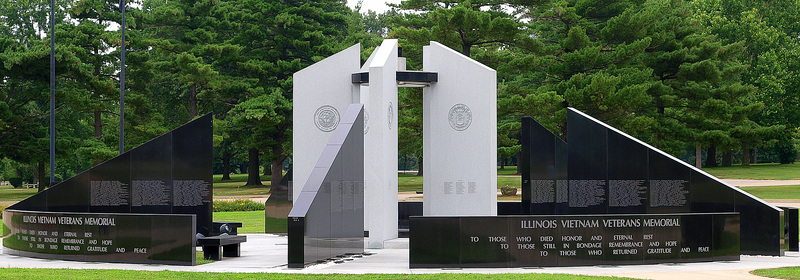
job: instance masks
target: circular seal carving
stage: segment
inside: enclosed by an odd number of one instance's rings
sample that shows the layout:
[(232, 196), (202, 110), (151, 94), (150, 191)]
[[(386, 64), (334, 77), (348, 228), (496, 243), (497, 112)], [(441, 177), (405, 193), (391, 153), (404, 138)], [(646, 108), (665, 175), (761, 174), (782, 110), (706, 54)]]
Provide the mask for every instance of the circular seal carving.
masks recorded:
[(323, 105), (317, 109), (315, 113), (314, 120), (316, 127), (320, 130), (324, 132), (328, 132), (332, 131), (337, 127), (340, 120), (340, 116), (337, 109), (329, 105)]
[(390, 102), (388, 106), (387, 113), (388, 122), (387, 120), (388, 126), (388, 128), (391, 129), (392, 127), (392, 123), (394, 114), (393, 109), (392, 103)]
[(448, 115), (448, 119), (451, 127), (457, 131), (463, 131), (467, 129), (470, 125), (472, 120), (472, 114), (470, 109), (467, 105), (461, 104), (455, 104), (450, 110)]

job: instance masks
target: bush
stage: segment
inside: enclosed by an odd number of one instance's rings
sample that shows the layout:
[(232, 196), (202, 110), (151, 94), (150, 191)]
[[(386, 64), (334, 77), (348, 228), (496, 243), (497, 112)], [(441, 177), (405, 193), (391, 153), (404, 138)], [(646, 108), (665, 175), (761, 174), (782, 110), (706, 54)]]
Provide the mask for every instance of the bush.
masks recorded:
[(11, 185), (15, 188), (19, 188), (22, 187), (22, 178), (20, 177), (13, 177), (8, 179)]
[(798, 152), (794, 145), (790, 141), (785, 142), (780, 142), (777, 148), (780, 164), (790, 164), (795, 162), (797, 158), (797, 154)]
[(501, 194), (505, 196), (511, 196), (516, 195), (517, 191), (517, 188), (515, 187), (505, 186), (501, 188)]
[(221, 212), (244, 211), (261, 211), (265, 210), (265, 205), (254, 201), (243, 199), (239, 199), (235, 200), (220, 200), (214, 201), (213, 206), (213, 212)]

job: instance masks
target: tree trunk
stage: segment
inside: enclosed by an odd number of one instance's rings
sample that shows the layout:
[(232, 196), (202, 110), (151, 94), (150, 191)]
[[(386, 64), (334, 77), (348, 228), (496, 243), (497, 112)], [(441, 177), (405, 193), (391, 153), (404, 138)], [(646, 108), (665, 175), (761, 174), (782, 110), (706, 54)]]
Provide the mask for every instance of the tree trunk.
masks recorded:
[(716, 144), (712, 143), (711, 143), (707, 150), (707, 154), (705, 166), (708, 167), (717, 167), (716, 154)]
[(41, 162), (38, 162), (36, 171), (37, 175), (38, 183), (38, 192), (44, 191), (49, 185), (49, 182), (46, 182), (45, 175), (45, 163), (40, 161)]
[(701, 146), (699, 142), (696, 142), (695, 153), (695, 158), (696, 156), (695, 163), (695, 167), (699, 169), (700, 168), (702, 168), (702, 153)]
[(271, 186), (275, 186), (279, 185), (281, 180), (282, 180), (283, 174), (283, 162), (287, 157), (288, 156), (281, 155), (276, 158), (272, 160), (272, 169)]
[(231, 170), (230, 169), (230, 160), (232, 156), (230, 152), (223, 152), (222, 158), (223, 162), (223, 172), (222, 179), (220, 179), (224, 181), (227, 180), (231, 180), (230, 175)]
[(750, 164), (750, 157), (749, 148), (746, 142), (742, 142), (742, 166), (749, 166)]
[(418, 159), (418, 169), (417, 176), (423, 176), (423, 160), (422, 156), (419, 156)]
[(506, 161), (507, 159), (503, 157), (501, 157), (500, 164), (501, 162), (500, 169), (503, 170), (504, 170), (506, 165)]
[(259, 153), (257, 149), (251, 148), (248, 151), (248, 157), (249, 161), (248, 166), (248, 179), (246, 185), (249, 186), (258, 186), (263, 185), (260, 180), (259, 166)]
[(724, 167), (728, 167), (732, 165), (733, 161), (733, 155), (732, 151), (725, 151), (727, 152), (723, 152), (722, 166)]
[(752, 157), (752, 162), (753, 164), (757, 164), (758, 162), (758, 148), (756, 147), (753, 148)]
[(272, 175), (272, 169), (273, 171), (272, 165), (272, 161), (268, 160), (264, 162), (266, 163), (265, 164), (264, 168), (265, 170), (263, 175)]
[(197, 88), (196, 84), (193, 83), (190, 87), (189, 92), (189, 120), (192, 120), (197, 114)]

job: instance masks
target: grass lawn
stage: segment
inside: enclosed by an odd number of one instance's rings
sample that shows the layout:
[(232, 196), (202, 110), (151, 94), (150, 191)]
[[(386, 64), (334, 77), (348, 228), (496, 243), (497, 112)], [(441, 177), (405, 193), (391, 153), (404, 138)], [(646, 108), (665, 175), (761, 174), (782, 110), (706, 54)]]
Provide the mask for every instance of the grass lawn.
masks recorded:
[(204, 255), (202, 251), (196, 251), (195, 262), (196, 265), (200, 265), (215, 262), (212, 260), (208, 260), (204, 259)]
[(245, 279), (303, 280), (342, 279), (354, 280), (381, 279), (417, 279), (421, 280), (434, 279), (451, 279), (458, 280), (485, 279), (489, 278), (501, 280), (532, 279), (631, 279), (626, 278), (586, 276), (563, 274), (492, 274), (491, 276), (483, 274), (365, 274), (361, 275), (339, 274), (295, 274), (273, 273), (216, 273), (194, 272), (156, 271), (108, 270), (43, 269), (9, 268), (0, 268), (0, 275), (6, 279), (35, 279), (39, 280), (86, 279), (171, 279), (226, 279), (230, 280)]
[(781, 180), (800, 179), (800, 164), (788, 164), (766, 163), (764, 164), (755, 164), (748, 166), (735, 165), (728, 167), (702, 168), (703, 170), (719, 178), (734, 179), (759, 179), (764, 180), (768, 179), (775, 180)]
[[(413, 191), (423, 191), (423, 177), (412, 174), (398, 174), (398, 191), (402, 192)], [(507, 185), (513, 187), (521, 187), (521, 176), (508, 177), (504, 176), (499, 176), (497, 179), (497, 187), (500, 188)], [(510, 166), (506, 166), (506, 173), (510, 173), (512, 174), (516, 172), (516, 167)]]
[(247, 174), (231, 174), (231, 180), (221, 181), (222, 176), (221, 174), (213, 175), (214, 196), (231, 196), (254, 195), (264, 195), (269, 193), (270, 185), (271, 175), (261, 175), (260, 178), (263, 186), (253, 186), (243, 187), (247, 181)]
[(36, 193), (37, 193), (38, 189), (34, 188), (27, 189), (23, 188), (15, 188), (10, 185), (4, 185), (0, 187), (0, 205), (9, 205), (22, 200)]
[(752, 274), (765, 277), (781, 279), (800, 280), (800, 267), (784, 267), (786, 268), (764, 269), (758, 269), (751, 272)]
[(517, 173), (517, 166), (505, 166), (505, 169), (500, 169), (500, 167), (498, 167), (497, 175), (520, 175), (518, 174)]
[[(265, 215), (264, 211), (236, 211), (232, 212), (213, 212), (213, 221), (243, 222), (243, 227), (238, 229), (239, 233), (265, 233)], [(271, 227), (280, 227), (282, 222), (282, 227), (286, 229), (287, 219), (275, 219), (275, 221), (271, 221)]]
[(790, 186), (776, 186), (754, 187), (741, 187), (741, 189), (753, 195), (762, 199), (800, 199), (800, 185), (792, 185)]

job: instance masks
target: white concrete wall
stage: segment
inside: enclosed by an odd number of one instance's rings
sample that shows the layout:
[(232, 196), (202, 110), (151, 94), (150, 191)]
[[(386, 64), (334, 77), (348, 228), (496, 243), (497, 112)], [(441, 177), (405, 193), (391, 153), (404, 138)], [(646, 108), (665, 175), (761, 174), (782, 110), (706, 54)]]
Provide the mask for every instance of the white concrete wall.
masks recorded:
[(429, 46), (423, 47), (423, 70), (427, 72), (438, 72), (438, 82), (424, 89), (423, 98), (423, 122), (424, 198), (423, 215), (428, 216), (462, 216), (497, 215), (497, 171), (496, 167), (497, 131), (496, 71), (436, 42), (432, 42)]
[(297, 72), (293, 76), (293, 169), (292, 200), (296, 200), (312, 171), (315, 165), (338, 123), (348, 106), (353, 103), (360, 103), (358, 85), (351, 83), (351, 74), (358, 72), (360, 65), (360, 44), (357, 44)]
[(396, 73), (398, 66), (397, 54), (398, 50), (396, 39), (386, 39), (375, 51), (365, 67), (369, 72), (369, 86), (366, 92), (362, 86), (361, 99), (365, 106), (365, 119), (368, 115), (365, 127), (365, 214), (366, 220), (365, 225), (369, 231), (368, 248), (384, 248), (383, 242), (387, 240), (397, 238), (398, 224), (397, 166), (398, 148), (397, 120), (397, 94)]

